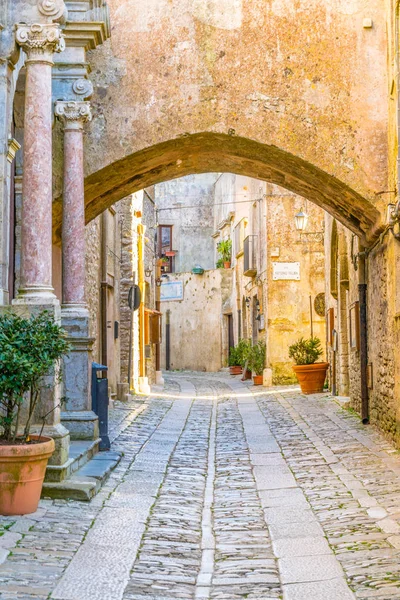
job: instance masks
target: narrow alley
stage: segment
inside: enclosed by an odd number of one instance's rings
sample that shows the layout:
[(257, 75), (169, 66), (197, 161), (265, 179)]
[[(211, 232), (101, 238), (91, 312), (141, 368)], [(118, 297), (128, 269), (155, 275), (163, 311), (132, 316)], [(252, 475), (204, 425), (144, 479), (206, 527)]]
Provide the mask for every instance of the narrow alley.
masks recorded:
[(168, 374), (164, 391), (157, 397), (136, 397), (128, 403), (118, 402), (111, 412), (112, 451), (123, 451), (123, 457), (97, 496), (88, 503), (42, 499), (36, 513), (22, 517), (0, 517), (0, 600), (190, 600), (194, 599), (311, 600), (390, 599), (400, 597), (400, 458), (397, 451), (372, 427), (365, 428), (356, 417), (339, 406), (327, 393), (304, 397), (295, 386), (259, 391), (224, 373), (177, 372)]

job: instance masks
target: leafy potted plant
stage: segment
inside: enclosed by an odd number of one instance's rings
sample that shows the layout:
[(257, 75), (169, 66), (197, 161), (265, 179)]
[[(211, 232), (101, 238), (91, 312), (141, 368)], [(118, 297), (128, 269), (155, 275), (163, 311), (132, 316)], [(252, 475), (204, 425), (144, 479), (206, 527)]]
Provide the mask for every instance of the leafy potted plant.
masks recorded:
[(229, 366), (230, 374), (233, 375), (237, 375), (242, 374), (242, 367), (240, 363), (240, 359), (241, 355), (240, 346), (238, 345), (235, 347), (230, 347), (229, 356)]
[(292, 367), (296, 375), (300, 385), (302, 393), (307, 394), (313, 394), (322, 392), (329, 364), (325, 362), (315, 362), (323, 353), (321, 346), (321, 342), (316, 336), (308, 339), (301, 338), (294, 344), (289, 347), (289, 357), (294, 359), (296, 364)]
[(265, 366), (266, 354), (266, 345), (264, 341), (259, 341), (256, 345), (252, 346), (249, 352), (249, 367), (253, 374), (253, 379), (254, 385), (263, 385), (263, 371)]
[(238, 359), (242, 368), (243, 373), (242, 380), (251, 379), (251, 370), (249, 366), (249, 355), (252, 345), (250, 339), (241, 339), (237, 346), (238, 355)]
[(231, 266), (232, 241), (229, 239), (225, 239), (227, 240), (222, 240), (218, 243), (217, 248), (218, 251), (222, 260), (225, 269), (226, 268), (230, 268)]
[(42, 435), (42, 429), (38, 435), (31, 435), (30, 431), (35, 409), (38, 403), (43, 378), (54, 368), (55, 364), (69, 349), (65, 331), (53, 321), (45, 310), (41, 315), (24, 318), (10, 312), (0, 315), (0, 500), (0, 515), (28, 514), (35, 511), (39, 501), (47, 463), (55, 448), (54, 439)]

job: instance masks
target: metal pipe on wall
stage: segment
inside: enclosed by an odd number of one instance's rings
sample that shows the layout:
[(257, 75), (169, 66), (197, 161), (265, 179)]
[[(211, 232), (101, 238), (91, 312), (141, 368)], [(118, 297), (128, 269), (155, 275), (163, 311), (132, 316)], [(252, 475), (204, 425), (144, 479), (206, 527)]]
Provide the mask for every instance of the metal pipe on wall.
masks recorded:
[(101, 280), (100, 303), (101, 325), (100, 324), (101, 338), (101, 363), (106, 366), (108, 366), (107, 337), (107, 296), (108, 292), (107, 273), (107, 249), (108, 245), (107, 234), (107, 211), (104, 211), (101, 216)]
[(361, 382), (361, 414), (362, 422), (366, 425), (369, 421), (369, 394), (367, 377), (368, 357), (367, 317), (367, 287), (365, 271), (366, 269), (366, 263), (364, 249), (360, 247), (359, 260), (358, 264), (359, 282), (358, 286), (359, 294), (360, 331), (360, 360)]

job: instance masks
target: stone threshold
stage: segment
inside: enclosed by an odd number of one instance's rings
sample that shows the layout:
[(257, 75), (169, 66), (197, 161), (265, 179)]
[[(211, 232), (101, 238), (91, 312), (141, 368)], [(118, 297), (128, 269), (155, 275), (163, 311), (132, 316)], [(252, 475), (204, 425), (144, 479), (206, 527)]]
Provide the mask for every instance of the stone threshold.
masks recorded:
[(95, 440), (87, 441), (75, 440), (77, 441), (70, 441), (68, 461), (61, 465), (48, 465), (46, 470), (45, 481), (46, 483), (55, 482), (61, 482), (72, 475), (75, 472), (82, 467), (99, 452), (100, 437)]

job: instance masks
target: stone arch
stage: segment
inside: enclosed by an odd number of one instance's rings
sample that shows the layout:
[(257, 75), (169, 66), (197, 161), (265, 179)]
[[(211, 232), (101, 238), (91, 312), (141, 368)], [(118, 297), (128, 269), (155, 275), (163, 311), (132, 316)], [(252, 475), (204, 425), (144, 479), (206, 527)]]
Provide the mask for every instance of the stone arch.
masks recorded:
[[(308, 199), (325, 210), (364, 240), (373, 238), (380, 229), (380, 213), (371, 202), (340, 180), (301, 158), (271, 145), (233, 135), (207, 132), (186, 136), (151, 146), (108, 165), (86, 178), (85, 183), (86, 222), (88, 222), (116, 202), (136, 191), (164, 181), (192, 174), (211, 172), (231, 172), (274, 183)], [(56, 236), (59, 235), (62, 207), (60, 198), (54, 204), (53, 220)]]
[(338, 299), (338, 264), (339, 242), (337, 223), (334, 219), (332, 226), (331, 236), (330, 251), (330, 292), (332, 296), (336, 299)]

